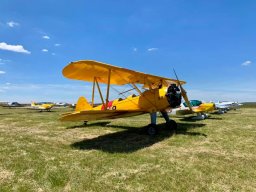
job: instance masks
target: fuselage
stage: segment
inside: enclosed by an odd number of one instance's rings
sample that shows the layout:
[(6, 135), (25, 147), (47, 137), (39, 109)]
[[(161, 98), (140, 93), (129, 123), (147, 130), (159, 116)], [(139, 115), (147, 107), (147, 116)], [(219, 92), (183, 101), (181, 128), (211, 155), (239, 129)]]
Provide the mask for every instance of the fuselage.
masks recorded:
[[(159, 89), (145, 90), (142, 94), (138, 96), (134, 95), (131, 95), (124, 99), (116, 99), (107, 103), (107, 109), (110, 110), (138, 110), (147, 112), (151, 112), (162, 111), (170, 107), (170, 105), (166, 96), (167, 88), (168, 87), (163, 87)], [(91, 110), (105, 110), (106, 108), (106, 104), (104, 105), (100, 105), (96, 107), (95, 107)]]
[(213, 103), (204, 103), (198, 100), (190, 100), (190, 104), (192, 108), (192, 110), (190, 110), (186, 103), (187, 102), (182, 103), (179, 108), (178, 108), (171, 110), (171, 114), (176, 115), (185, 115), (195, 113), (207, 112), (215, 110), (215, 104)]
[(32, 102), (31, 105), (34, 109), (35, 108), (42, 110), (50, 110), (54, 105), (55, 104), (47, 103), (37, 104)]
[(237, 109), (242, 105), (236, 102), (222, 101), (224, 102), (219, 102), (215, 103), (217, 109), (224, 109), (228, 110), (233, 109)]

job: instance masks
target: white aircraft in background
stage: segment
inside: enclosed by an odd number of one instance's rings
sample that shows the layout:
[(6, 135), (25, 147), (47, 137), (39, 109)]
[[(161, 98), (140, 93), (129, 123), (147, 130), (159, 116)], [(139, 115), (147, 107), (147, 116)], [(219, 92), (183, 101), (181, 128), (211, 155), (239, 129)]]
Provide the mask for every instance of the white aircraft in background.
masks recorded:
[(225, 113), (230, 110), (234, 110), (239, 109), (242, 104), (237, 102), (227, 101), (219, 101), (215, 103), (215, 106), (218, 111), (218, 113), (222, 114)]
[(69, 106), (69, 104), (65, 102), (57, 102), (56, 101), (55, 106), (61, 107), (65, 107)]
[(10, 108), (13, 107), (22, 107), (23, 105), (17, 102), (9, 102), (5, 105), (3, 106), (8, 107)]

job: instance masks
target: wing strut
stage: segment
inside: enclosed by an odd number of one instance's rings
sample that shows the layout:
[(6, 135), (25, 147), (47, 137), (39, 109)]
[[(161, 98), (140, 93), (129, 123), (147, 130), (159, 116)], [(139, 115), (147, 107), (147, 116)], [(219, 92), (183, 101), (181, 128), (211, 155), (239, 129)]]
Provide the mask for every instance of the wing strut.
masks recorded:
[(101, 90), (100, 91), (100, 87), (98, 83), (97, 78), (95, 78), (95, 81), (100, 95), (101, 99), (103, 105), (105, 106), (104, 101)]
[(132, 85), (141, 96), (142, 94), (142, 93), (137, 86), (133, 83), (131, 83)]
[(94, 105), (94, 100), (95, 88), (95, 84), (96, 78), (94, 76), (93, 84), (92, 97), (92, 108)]
[(111, 73), (111, 69), (109, 69), (108, 76), (108, 81), (107, 88), (106, 101), (105, 110), (107, 110), (109, 99), (109, 95), (110, 83)]

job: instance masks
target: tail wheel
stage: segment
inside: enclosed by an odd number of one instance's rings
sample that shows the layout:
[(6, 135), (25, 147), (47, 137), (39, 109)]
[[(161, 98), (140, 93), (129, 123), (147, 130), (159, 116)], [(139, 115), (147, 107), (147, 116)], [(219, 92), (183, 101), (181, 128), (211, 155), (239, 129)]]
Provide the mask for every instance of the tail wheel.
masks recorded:
[(171, 120), (166, 123), (166, 128), (167, 128), (171, 130), (177, 130), (177, 123), (173, 120)]
[(153, 136), (154, 136), (158, 133), (157, 126), (154, 124), (149, 124), (146, 129), (148, 135)]

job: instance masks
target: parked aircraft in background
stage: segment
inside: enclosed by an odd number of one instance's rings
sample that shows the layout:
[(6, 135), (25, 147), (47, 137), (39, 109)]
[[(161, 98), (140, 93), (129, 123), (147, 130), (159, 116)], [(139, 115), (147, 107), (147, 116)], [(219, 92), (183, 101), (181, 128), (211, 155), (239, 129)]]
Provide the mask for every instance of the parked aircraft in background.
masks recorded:
[(182, 115), (180, 116), (192, 114), (196, 114), (198, 115), (192, 118), (193, 119), (198, 120), (202, 120), (208, 117), (208, 114), (205, 112), (209, 112), (215, 110), (215, 104), (211, 103), (203, 103), (202, 101), (196, 100), (190, 100), (191, 110), (188, 106), (186, 102), (182, 103), (179, 108), (172, 109), (170, 112), (171, 115)]
[(41, 111), (41, 112), (44, 111), (50, 111), (54, 105), (53, 103), (49, 102), (41, 102), (37, 103), (33, 102), (31, 104), (32, 109), (37, 109)]
[(238, 109), (243, 104), (237, 103), (239, 102), (225, 101), (219, 101), (215, 103), (216, 108), (218, 111), (218, 113), (222, 114), (227, 112), (228, 111), (233, 109), (234, 110)]
[(64, 107), (71, 105), (65, 102), (57, 102), (56, 101), (55, 106)]
[(13, 108), (18, 107), (23, 107), (24, 105), (17, 102), (9, 102), (7, 103), (6, 103), (2, 106), (5, 107)]
[[(63, 69), (63, 75), (68, 78), (72, 79), (88, 81), (93, 83), (92, 92), (92, 99), (91, 104), (83, 97), (79, 98), (74, 112), (67, 113), (63, 114), (60, 120), (65, 121), (89, 121), (105, 119), (110, 119), (133, 116), (146, 113), (150, 114), (151, 122), (147, 127), (147, 133), (154, 136), (157, 132), (157, 117), (156, 113), (161, 112), (166, 121), (166, 125), (171, 129), (176, 129), (177, 125), (175, 121), (169, 119), (166, 109), (180, 107), (182, 95), (190, 107), (185, 91), (181, 86), (186, 82), (173, 79), (143, 73), (95, 61), (84, 60), (82, 61), (72, 62)], [(132, 89), (137, 91), (138, 95), (131, 95), (124, 99), (116, 99), (112, 101), (109, 101), (110, 85), (130, 85)], [(94, 108), (95, 88), (98, 89), (102, 104), (95, 107)], [(99, 83), (107, 84), (105, 100), (103, 97)], [(144, 90), (140, 89), (138, 85), (143, 85)]]

